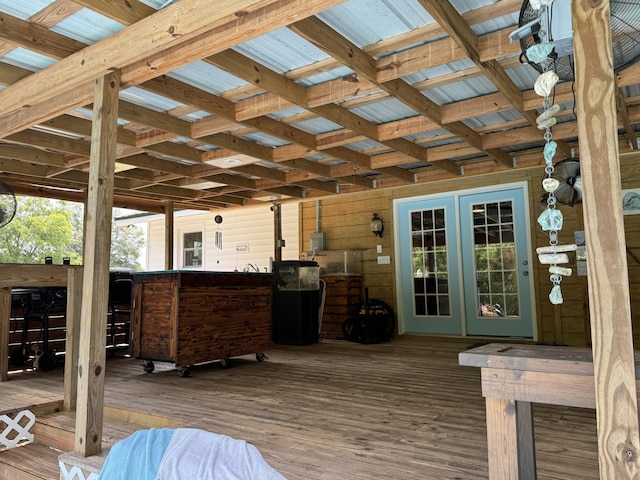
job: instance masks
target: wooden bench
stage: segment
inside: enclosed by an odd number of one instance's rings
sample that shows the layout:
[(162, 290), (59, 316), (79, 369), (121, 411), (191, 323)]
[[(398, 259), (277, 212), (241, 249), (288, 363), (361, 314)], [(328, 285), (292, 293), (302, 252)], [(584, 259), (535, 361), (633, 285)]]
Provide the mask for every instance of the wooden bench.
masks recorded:
[[(459, 365), (481, 367), (482, 393), (486, 400), (486, 410), (489, 480), (530, 480), (536, 478), (535, 449), (531, 403), (551, 404), (595, 409), (596, 405), (592, 351), (586, 348), (505, 344), (487, 344), (459, 353)], [(640, 361), (640, 354), (635, 352), (636, 367)]]

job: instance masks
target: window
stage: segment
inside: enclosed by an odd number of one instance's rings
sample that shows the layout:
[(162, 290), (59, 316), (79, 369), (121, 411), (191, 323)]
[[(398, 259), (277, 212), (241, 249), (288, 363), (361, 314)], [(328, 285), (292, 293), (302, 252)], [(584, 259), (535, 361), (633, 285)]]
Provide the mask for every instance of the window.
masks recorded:
[(183, 267), (202, 267), (203, 262), (202, 231), (197, 232), (185, 233), (183, 236)]
[(445, 212), (444, 208), (420, 210), (411, 212), (411, 230), (414, 304), (416, 317), (423, 316), (451, 316), (449, 281)]

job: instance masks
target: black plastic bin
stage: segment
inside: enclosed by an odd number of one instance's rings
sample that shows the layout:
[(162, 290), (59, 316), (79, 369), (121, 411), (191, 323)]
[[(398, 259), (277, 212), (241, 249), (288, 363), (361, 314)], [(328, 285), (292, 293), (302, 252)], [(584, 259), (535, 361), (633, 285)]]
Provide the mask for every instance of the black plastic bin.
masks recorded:
[(273, 342), (279, 344), (305, 345), (317, 342), (319, 338), (319, 326), (318, 322), (319, 304), (319, 268), (317, 262), (307, 261), (282, 261), (273, 263), (274, 279), (272, 313), (272, 330)]

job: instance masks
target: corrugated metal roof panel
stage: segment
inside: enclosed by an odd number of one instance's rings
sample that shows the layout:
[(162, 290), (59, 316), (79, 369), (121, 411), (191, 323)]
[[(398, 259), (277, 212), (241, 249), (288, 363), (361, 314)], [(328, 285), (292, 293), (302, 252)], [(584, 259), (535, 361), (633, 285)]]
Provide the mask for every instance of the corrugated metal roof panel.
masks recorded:
[(203, 61), (198, 61), (174, 70), (168, 73), (167, 76), (196, 87), (210, 93), (218, 94), (247, 85), (247, 82)]
[(293, 124), (293, 126), (300, 129), (312, 134), (319, 134), (342, 129), (343, 127), (338, 124), (323, 118), (317, 118)]
[(36, 71), (43, 69), (55, 63), (55, 60), (49, 57), (18, 47), (17, 47), (12, 50), (0, 58), (3, 62), (29, 70)]
[(434, 22), (433, 18), (427, 13), (417, 0), (351, 0), (319, 14), (319, 18), (359, 47), (363, 47)]
[(540, 75), (531, 65), (527, 64), (523, 64), (516, 67), (507, 70), (507, 73), (514, 83), (522, 90), (529, 90), (533, 89), (534, 84), (536, 80)]
[(293, 107), (285, 109), (279, 111), (270, 113), (268, 116), (271, 118), (278, 119), (278, 120), (284, 118), (305, 113), (307, 110), (301, 107)]
[(170, 99), (155, 94), (137, 87), (130, 87), (120, 92), (120, 99), (157, 111), (166, 111), (181, 106), (182, 104)]
[(54, 2), (54, 0), (31, 0), (27, 1), (5, 0), (0, 0), (0, 10), (20, 19), (26, 20), (41, 10)]
[(486, 95), (497, 92), (497, 88), (485, 77), (481, 76), (473, 78), (473, 80), (465, 80), (439, 87), (430, 89), (424, 93), (431, 99), (440, 105), (444, 105), (476, 97), (480, 95)]
[(212, 115), (211, 113), (199, 110), (197, 111), (188, 113), (179, 117), (180, 118), (184, 120), (193, 121), (200, 120), (202, 119), (211, 117)]
[(344, 66), (338, 68), (307, 77), (298, 81), (299, 84), (306, 86), (311, 86), (338, 79), (346, 77), (355, 74), (354, 70)]
[(69, 16), (50, 28), (54, 32), (87, 44), (92, 44), (117, 32), (125, 28), (125, 25), (97, 13), (92, 10), (83, 7), (81, 10)]
[(281, 146), (288, 145), (291, 143), (263, 133), (253, 133), (248, 135), (243, 135), (241, 138), (258, 143), (259, 144), (272, 147), (276, 147)]
[(470, 119), (466, 119), (462, 122), (473, 129), (477, 129), (488, 126), (494, 125), (498, 125), (513, 121), (521, 120), (523, 117), (515, 110), (503, 111), (505, 112), (487, 114)]
[(373, 140), (362, 140), (364, 141), (354, 142), (344, 146), (352, 150), (360, 152), (367, 151), (383, 147), (383, 145)]
[[(410, 135), (405, 136), (406, 139), (416, 142), (421, 141), (426, 141), (431, 138), (436, 137), (443, 135), (447, 135), (449, 132), (443, 128), (440, 128), (429, 131), (426, 131)], [(433, 146), (430, 142), (428, 146)]]
[(389, 99), (376, 103), (355, 108), (350, 111), (368, 120), (377, 124), (381, 124), (406, 118), (416, 116), (417, 112), (403, 103), (395, 99), (389, 98)]
[(169, 3), (173, 3), (173, 1), (161, 0), (139, 0), (140, 2), (145, 4), (157, 10), (163, 8), (169, 4)]
[(330, 58), (326, 53), (287, 28), (282, 28), (245, 42), (234, 49), (240, 53), (280, 73), (285, 73), (298, 68)]
[[(518, 25), (518, 20), (519, 14), (513, 13), (498, 17), (497, 17), (485, 22), (471, 26), (472, 30), (478, 35), (481, 35), (497, 31), (514, 26)], [(473, 8), (478, 8), (474, 6)]]

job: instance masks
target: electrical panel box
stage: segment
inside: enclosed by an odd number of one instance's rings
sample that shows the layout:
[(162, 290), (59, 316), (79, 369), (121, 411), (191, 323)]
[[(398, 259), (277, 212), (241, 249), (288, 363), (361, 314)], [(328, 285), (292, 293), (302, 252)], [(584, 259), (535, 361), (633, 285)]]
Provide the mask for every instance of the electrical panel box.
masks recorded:
[(325, 240), (325, 236), (324, 232), (318, 232), (310, 234), (310, 249), (313, 253), (313, 251), (319, 251), (324, 250)]

